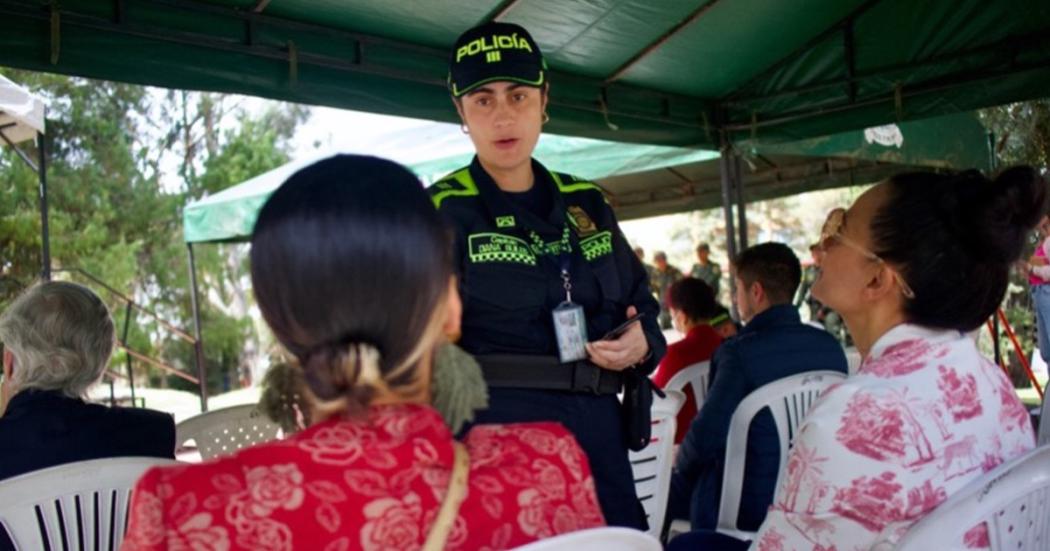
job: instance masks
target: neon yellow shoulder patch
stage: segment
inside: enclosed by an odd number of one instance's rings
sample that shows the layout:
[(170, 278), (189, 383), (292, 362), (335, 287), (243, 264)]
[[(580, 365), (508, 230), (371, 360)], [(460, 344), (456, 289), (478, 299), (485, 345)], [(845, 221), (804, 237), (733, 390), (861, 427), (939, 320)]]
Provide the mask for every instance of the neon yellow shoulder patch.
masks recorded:
[(430, 190), (432, 202), (434, 203), (435, 207), (440, 209), (442, 203), (446, 198), (458, 196), (462, 197), (475, 196), (479, 194), (478, 189), (469, 172), (469, 167), (465, 167), (443, 178), (431, 186)]
[(564, 174), (560, 175), (552, 171), (548, 171), (558, 188), (560, 193), (566, 194), (584, 191), (596, 191), (600, 193), (604, 203), (610, 204), (606, 191), (598, 185), (589, 181), (579, 179), (574, 176)]
[[(556, 172), (550, 171), (551, 176), (558, 188), (563, 193), (570, 193), (587, 190), (595, 190), (604, 193), (602, 188), (592, 182), (581, 180), (569, 175), (560, 175)], [(566, 176), (566, 178), (561, 177)]]

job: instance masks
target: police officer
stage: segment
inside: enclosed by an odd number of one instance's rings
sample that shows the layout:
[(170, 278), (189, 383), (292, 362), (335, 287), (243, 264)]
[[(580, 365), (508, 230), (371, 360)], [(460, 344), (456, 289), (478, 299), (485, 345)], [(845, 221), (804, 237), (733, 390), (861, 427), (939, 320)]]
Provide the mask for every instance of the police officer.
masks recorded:
[[(471, 164), (437, 182), (429, 190), (436, 207), (449, 219), (455, 231), (455, 243), (463, 306), (461, 346), (479, 358), (490, 390), (490, 408), (478, 414), (477, 423), (560, 421), (570, 430), (587, 453), (603, 513), (608, 524), (644, 528), (645, 517), (635, 493), (617, 395), (625, 378), (643, 376), (653, 370), (667, 347), (657, 325), (659, 308), (649, 291), (645, 269), (629, 247), (600, 188), (591, 182), (549, 170), (531, 157), (543, 125), (548, 119), (548, 68), (537, 45), (524, 27), (494, 22), (468, 30), (457, 40), (450, 57), (449, 86), (453, 102), (477, 152)], [(640, 312), (643, 316), (618, 335), (606, 334)]]

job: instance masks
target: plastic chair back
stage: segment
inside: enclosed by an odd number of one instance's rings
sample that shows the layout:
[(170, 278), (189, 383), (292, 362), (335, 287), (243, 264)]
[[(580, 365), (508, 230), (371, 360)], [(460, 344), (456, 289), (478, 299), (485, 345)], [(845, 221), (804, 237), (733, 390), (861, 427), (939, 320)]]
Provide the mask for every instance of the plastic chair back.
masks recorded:
[(202, 459), (206, 460), (219, 455), (224, 455), (255, 444), (270, 441), (278, 438), (281, 428), (259, 412), (255, 404), (247, 404), (210, 411), (187, 419), (176, 425), (176, 448), (181, 447), (189, 440), (194, 440)]
[(963, 535), (983, 521), (988, 530), (988, 539), (991, 551), (1042, 551), (1050, 548), (1050, 447), (1042, 446), (999, 466), (971, 482), (913, 525), (898, 543), (896, 549), (900, 551), (925, 551), (944, 548), (947, 541), (961, 540)]
[(651, 412), (652, 434), (649, 444), (641, 451), (629, 453), (635, 485), (636, 493), (644, 508), (649, 525), (649, 534), (658, 537), (663, 524), (666, 512), (673, 460), (674, 438), (677, 426), (676, 417), (685, 400), (684, 394), (680, 391), (668, 390), (664, 399), (654, 394)]
[(838, 371), (821, 371), (807, 372), (783, 378), (762, 386), (751, 393), (740, 403), (731, 418), (728, 434), (717, 530), (742, 539), (754, 539), (754, 533), (737, 529), (737, 519), (739, 512), (745, 467), (748, 433), (753, 418), (766, 408), (771, 412), (778, 432), (781, 470), (786, 461), (788, 452), (800, 425), (807, 412), (823, 391), (833, 384), (843, 380), (847, 377)]
[(687, 385), (691, 385), (697, 410), (700, 411), (706, 398), (709, 385), (709, 381), (710, 361), (704, 361), (687, 367), (677, 373), (669, 380), (665, 386), (665, 390), (684, 391)]
[(578, 531), (545, 539), (515, 548), (518, 551), (560, 551), (568, 549), (574, 551), (662, 551), (662, 546), (656, 538), (646, 533), (631, 529), (616, 527), (604, 527)]
[(40, 550), (45, 549), (75, 551), (98, 550), (116, 551), (122, 542), (127, 526), (127, 516), (132, 488), (144, 471), (153, 466), (177, 464), (174, 460), (143, 457), (118, 457), (92, 460), (65, 464), (29, 473), (0, 482), (0, 521), (18, 550)]

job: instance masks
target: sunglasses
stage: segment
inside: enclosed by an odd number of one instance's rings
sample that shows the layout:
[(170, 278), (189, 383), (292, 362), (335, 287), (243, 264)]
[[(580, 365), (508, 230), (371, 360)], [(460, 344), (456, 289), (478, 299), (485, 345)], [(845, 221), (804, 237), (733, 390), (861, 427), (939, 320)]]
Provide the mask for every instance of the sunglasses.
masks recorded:
[(822, 229), (819, 245), (822, 251), (827, 251), (836, 241), (854, 250), (869, 260), (885, 265), (893, 275), (895, 280), (900, 287), (903, 295), (909, 299), (915, 299), (915, 294), (899, 272), (888, 264), (878, 255), (842, 234), (842, 227), (845, 222), (846, 208), (837, 208), (830, 211)]

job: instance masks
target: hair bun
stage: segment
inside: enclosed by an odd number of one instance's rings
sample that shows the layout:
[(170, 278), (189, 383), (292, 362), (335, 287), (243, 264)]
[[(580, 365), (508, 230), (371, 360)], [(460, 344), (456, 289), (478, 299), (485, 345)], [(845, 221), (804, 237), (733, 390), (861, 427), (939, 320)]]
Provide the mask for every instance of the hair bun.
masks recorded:
[(982, 261), (1001, 263), (1009, 263), (1020, 257), (1028, 234), (1046, 212), (1047, 187), (1045, 181), (1036, 170), (1028, 166), (1016, 166), (1004, 171), (992, 182), (976, 171), (966, 171), (948, 179), (946, 192), (957, 207), (953, 209), (956, 226), (963, 235), (969, 235), (972, 239), (971, 252)]
[(344, 367), (344, 352), (336, 345), (323, 345), (311, 351), (303, 364), (304, 378), (309, 389), (316, 398), (325, 401), (336, 400), (346, 395), (353, 383)]

